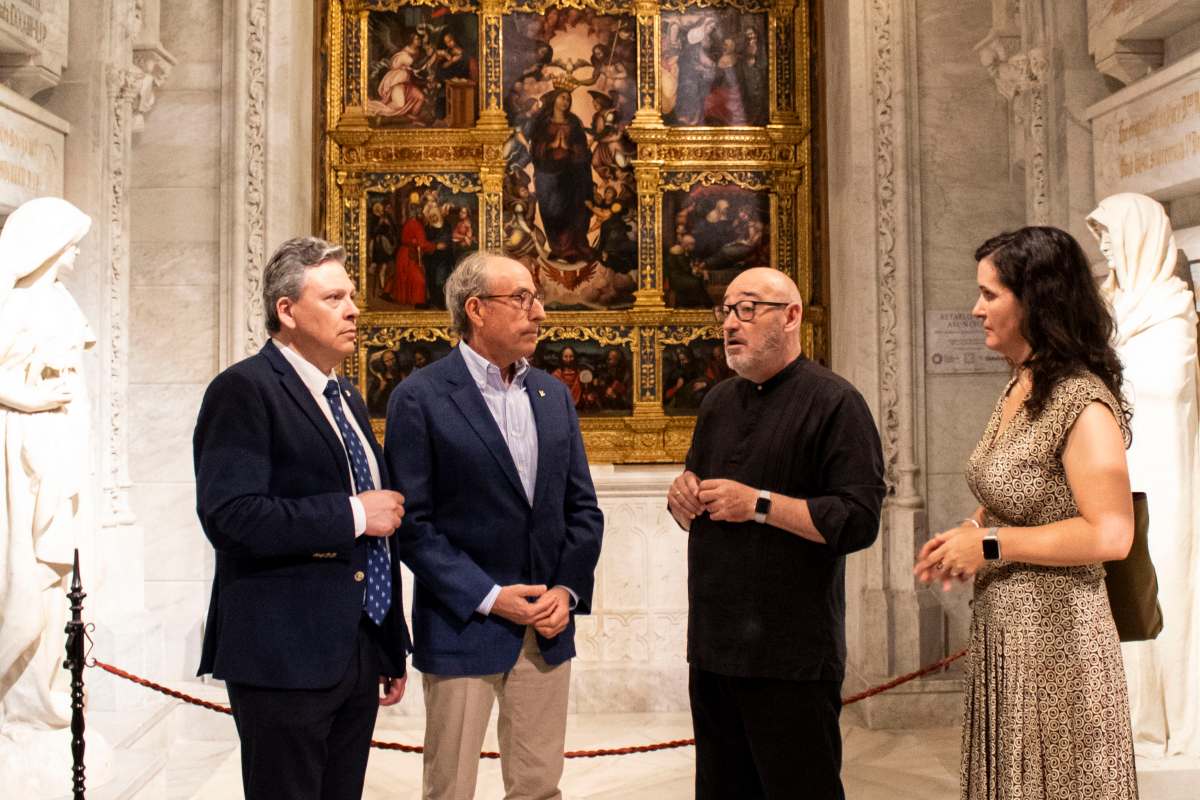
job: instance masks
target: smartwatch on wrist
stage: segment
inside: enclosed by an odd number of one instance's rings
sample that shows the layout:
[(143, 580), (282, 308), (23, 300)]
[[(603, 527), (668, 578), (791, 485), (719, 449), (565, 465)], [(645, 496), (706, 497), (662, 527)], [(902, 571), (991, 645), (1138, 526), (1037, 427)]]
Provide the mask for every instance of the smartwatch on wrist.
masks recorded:
[(982, 541), (983, 558), (987, 561), (995, 561), (1000, 559), (1000, 546), (998, 538), (998, 527), (993, 525), (987, 532)]
[(754, 521), (760, 524), (765, 524), (768, 513), (769, 514), (771, 506), (771, 493), (766, 490), (760, 490), (756, 502), (754, 512)]

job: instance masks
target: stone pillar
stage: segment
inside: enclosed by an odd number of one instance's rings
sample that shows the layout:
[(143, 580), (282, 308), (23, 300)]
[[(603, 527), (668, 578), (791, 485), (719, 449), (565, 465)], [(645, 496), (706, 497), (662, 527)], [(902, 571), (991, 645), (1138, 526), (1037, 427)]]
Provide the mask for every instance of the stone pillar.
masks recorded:
[[(915, 669), (945, 654), (944, 615), (938, 602), (914, 581), (911, 570), (917, 552), (928, 537), (923, 481), (924, 397), (922, 320), (921, 201), (918, 167), (915, 0), (859, 0), (825, 6), (825, 97), (841, 99), (827, 106), (830, 222), (830, 262), (840, 266), (831, 273), (833, 368), (859, 387), (876, 416), (882, 440), (888, 489), (878, 543), (850, 558), (847, 569), (847, 626), (849, 658), (845, 691), (851, 693)], [(854, 711), (871, 727), (953, 723), (960, 711), (957, 680), (926, 680), (861, 703)]]
[(1087, 234), (1084, 218), (1094, 205), (1091, 171), (1091, 141), (1084, 120), (1087, 107), (1108, 94), (1103, 79), (1088, 56), (1087, 0), (1034, 0), (993, 0), (993, 28), (975, 48), (1001, 96), (1009, 103), (1009, 144), (1012, 176), (1024, 180), (1027, 225), (1054, 225), (1072, 233), (1090, 252), (1096, 252), (1091, 236)]
[[(97, 641), (104, 640), (108, 655), (139, 671), (156, 665), (161, 649), (161, 629), (144, 619), (143, 571), (144, 561), (143, 534), (130, 508), (129, 445), (129, 243), (130, 231), (129, 168), (135, 130), (154, 104), (156, 89), (168, 75), (173, 59), (157, 41), (157, 1), (81, 0), (72, 4), (70, 43), (71, 61), (46, 105), (73, 126), (67, 139), (65, 197), (93, 217), (93, 228), (82, 244), (73, 288), (98, 337), (89, 385), (94, 388), (93, 425), (100, 451), (94, 483), (96, 538), (89, 554), (86, 542), (81, 543), (89, 581), (89, 618), (97, 622)], [(145, 696), (97, 679), (92, 689), (92, 708), (135, 707), (147, 701)], [(145, 9), (154, 11), (153, 28), (145, 27)]]

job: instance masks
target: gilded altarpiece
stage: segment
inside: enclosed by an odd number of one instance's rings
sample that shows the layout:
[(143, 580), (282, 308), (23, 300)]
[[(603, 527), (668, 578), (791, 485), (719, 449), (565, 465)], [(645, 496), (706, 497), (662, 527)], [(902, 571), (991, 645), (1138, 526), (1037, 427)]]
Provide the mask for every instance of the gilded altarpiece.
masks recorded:
[(797, 0), (329, 0), (321, 19), (319, 214), (324, 235), (345, 245), (362, 308), (358, 354), (345, 367), (359, 385), (380, 431), (390, 390), (415, 370), (448, 353), (454, 344), (441, 291), (456, 259), (480, 246), (523, 262), (545, 294), (548, 315), (533, 362), (564, 382), (573, 394), (592, 463), (679, 462), (687, 451), (698, 405), (712, 385), (729, 376), (711, 309), (740, 270), (771, 266), (793, 275), (808, 302), (802, 336), (805, 353), (822, 360), (827, 356), (827, 323), (814, 247), (815, 199), (811, 180), (810, 3)]

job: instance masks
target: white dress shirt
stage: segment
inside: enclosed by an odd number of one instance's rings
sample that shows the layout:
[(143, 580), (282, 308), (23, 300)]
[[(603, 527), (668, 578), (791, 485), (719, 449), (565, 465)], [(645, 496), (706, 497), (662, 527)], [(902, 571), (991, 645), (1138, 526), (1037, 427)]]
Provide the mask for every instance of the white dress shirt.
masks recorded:
[[(272, 338), (273, 343), (293, 368), (310, 393), (346, 452), (346, 466), (350, 479), (351, 488), (355, 486), (353, 472), (342, 436), (324, 392), (329, 380), (336, 380), (336, 373), (331, 370), (327, 375), (291, 347)], [(343, 393), (339, 392), (338, 399), (342, 406), (343, 413), (359, 439), (366, 455), (372, 480), (376, 488), (381, 488), (380, 472), (373, 450), (345, 400)], [(361, 536), (366, 531), (366, 514), (362, 502), (352, 494), (349, 499), (353, 516), (355, 537)]]

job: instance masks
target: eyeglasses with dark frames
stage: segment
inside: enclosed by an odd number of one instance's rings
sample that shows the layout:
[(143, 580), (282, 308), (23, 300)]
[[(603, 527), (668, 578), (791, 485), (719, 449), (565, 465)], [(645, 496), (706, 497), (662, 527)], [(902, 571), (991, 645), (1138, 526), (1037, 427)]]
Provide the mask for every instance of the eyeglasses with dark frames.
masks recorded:
[(541, 291), (533, 292), (525, 289), (521, 289), (509, 294), (485, 295), (478, 295), (477, 297), (482, 300), (507, 299), (516, 301), (521, 310), (527, 313), (531, 310), (535, 301), (545, 306), (545, 294)]
[(743, 300), (733, 304), (722, 304), (714, 306), (713, 313), (716, 321), (723, 324), (731, 312), (735, 314), (738, 320), (742, 322), (750, 322), (754, 320), (758, 312), (758, 306), (764, 306), (772, 308), (783, 308), (792, 304), (785, 302), (747, 300)]

